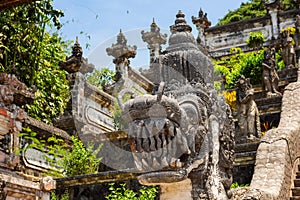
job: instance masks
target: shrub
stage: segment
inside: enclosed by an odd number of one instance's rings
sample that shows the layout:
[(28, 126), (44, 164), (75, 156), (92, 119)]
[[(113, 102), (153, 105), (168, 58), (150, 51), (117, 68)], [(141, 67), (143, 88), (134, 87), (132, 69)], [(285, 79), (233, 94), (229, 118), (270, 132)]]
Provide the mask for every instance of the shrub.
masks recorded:
[(105, 197), (106, 199), (111, 200), (154, 200), (156, 196), (157, 191), (156, 187), (148, 187), (142, 186), (142, 188), (137, 192), (134, 191), (126, 188), (126, 183), (120, 184), (120, 187), (115, 187), (115, 183), (111, 183), (108, 185), (110, 185), (109, 189), (111, 193)]
[(250, 32), (249, 37), (246, 41), (247, 45), (251, 48), (257, 48), (261, 46), (265, 41), (265, 39), (263, 34), (260, 30), (259, 32)]

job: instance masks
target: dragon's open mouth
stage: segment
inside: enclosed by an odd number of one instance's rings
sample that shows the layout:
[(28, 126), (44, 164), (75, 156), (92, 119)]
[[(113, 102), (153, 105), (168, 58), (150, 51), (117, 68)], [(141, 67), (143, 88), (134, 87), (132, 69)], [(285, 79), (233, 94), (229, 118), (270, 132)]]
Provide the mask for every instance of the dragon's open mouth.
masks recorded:
[(190, 154), (189, 149), (187, 145), (185, 137), (182, 135), (181, 131), (175, 123), (167, 119), (157, 119), (148, 118), (150, 119), (140, 120), (134, 121), (130, 126), (129, 134), (130, 138), (131, 150), (135, 159), (135, 163), (138, 169), (144, 171), (149, 171), (161, 169), (165, 167), (181, 167), (182, 165), (179, 158), (182, 154)]
[(183, 166), (179, 159), (182, 155), (190, 153), (186, 137), (182, 132), (182, 128), (179, 128), (181, 121), (181, 111), (177, 102), (170, 98), (165, 96), (164, 95), (158, 103), (156, 95), (144, 95), (129, 101), (125, 104), (125, 113), (124, 117), (127, 121), (129, 125), (129, 129), (128, 132), (131, 149), (137, 169), (141, 171), (154, 171), (169, 167), (175, 168)]

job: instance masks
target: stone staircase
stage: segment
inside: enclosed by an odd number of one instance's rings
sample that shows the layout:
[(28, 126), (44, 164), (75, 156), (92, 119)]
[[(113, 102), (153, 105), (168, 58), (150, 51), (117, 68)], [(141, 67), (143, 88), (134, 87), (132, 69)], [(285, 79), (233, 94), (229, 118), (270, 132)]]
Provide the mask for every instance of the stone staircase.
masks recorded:
[(300, 165), (298, 165), (298, 171), (296, 172), (296, 176), (294, 180), (294, 187), (292, 189), (292, 198), (291, 196), (290, 200), (300, 200)]
[[(281, 96), (276, 96), (269, 98), (267, 97), (266, 92), (262, 90), (262, 86), (260, 85), (255, 85), (257, 86), (253, 86), (254, 92), (254, 98), (258, 108), (260, 116), (262, 127), (261, 126), (262, 131), (266, 131), (264, 129), (263, 123), (268, 122), (269, 129), (273, 127), (277, 127), (279, 123), (281, 110), (282, 98)], [(277, 72), (280, 78), (279, 84), (279, 91), (283, 93), (284, 93), (284, 88), (290, 83), (297, 81), (297, 68), (294, 68), (290, 69), (285, 69), (281, 71)]]
[[(233, 173), (233, 181), (236, 182), (246, 184), (250, 184), (254, 170), (255, 163), (256, 159), (256, 152), (260, 142), (258, 141), (247, 141), (246, 143), (236, 144), (235, 149), (235, 159)], [(264, 132), (268, 130), (278, 126), (280, 119), (282, 100), (282, 96), (276, 96), (269, 98), (267, 98), (266, 92), (262, 90), (262, 86), (260, 85), (253, 86), (254, 92), (254, 98), (258, 108), (260, 117), (261, 127), (261, 131)], [(281, 70), (279, 73), (280, 80), (279, 85), (280, 92), (284, 93), (284, 88), (290, 83), (297, 81), (297, 68)], [(300, 199), (300, 168), (297, 177), (299, 176), (299, 180), (297, 179), (295, 181), (295, 194), (299, 194), (299, 195), (293, 199)]]

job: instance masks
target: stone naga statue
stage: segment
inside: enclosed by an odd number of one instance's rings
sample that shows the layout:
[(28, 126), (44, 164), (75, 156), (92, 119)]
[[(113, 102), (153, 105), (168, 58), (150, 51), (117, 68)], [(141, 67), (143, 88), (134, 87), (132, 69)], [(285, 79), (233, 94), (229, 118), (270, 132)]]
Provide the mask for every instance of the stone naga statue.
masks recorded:
[(206, 197), (203, 199), (227, 199), (227, 192), (231, 184), (232, 176), (231, 172), (233, 160), (233, 155), (234, 137), (232, 120), (228, 105), (221, 101), (215, 92), (198, 83), (194, 85), (189, 84), (181, 86), (175, 90), (162, 93), (163, 84), (160, 85), (160, 92), (154, 95), (146, 95), (138, 96), (126, 102), (123, 106), (123, 110), (124, 118), (129, 125), (128, 133), (133, 157), (137, 169), (142, 172), (149, 172), (139, 177), (140, 182), (147, 185), (179, 182), (187, 179), (191, 179), (193, 185), (201, 191), (200, 194)]
[[(123, 119), (128, 123), (128, 136), (135, 165), (138, 171), (143, 173), (138, 178), (141, 184), (148, 185), (161, 185), (161, 200), (168, 199), (227, 199), (231, 197), (229, 191), (232, 180), (234, 137), (233, 121), (229, 107), (213, 88), (213, 67), (209, 58), (199, 49), (191, 32), (191, 27), (185, 23), (184, 14), (180, 10), (176, 16), (175, 24), (171, 28), (172, 33), (169, 39), (169, 45), (164, 54), (157, 57), (159, 65), (155, 73), (159, 73), (160, 77), (159, 87), (154, 93), (136, 96), (127, 88), (120, 92), (119, 99), (123, 113)], [(122, 104), (122, 96), (129, 92), (133, 98)], [(179, 188), (186, 188), (185, 191)]]

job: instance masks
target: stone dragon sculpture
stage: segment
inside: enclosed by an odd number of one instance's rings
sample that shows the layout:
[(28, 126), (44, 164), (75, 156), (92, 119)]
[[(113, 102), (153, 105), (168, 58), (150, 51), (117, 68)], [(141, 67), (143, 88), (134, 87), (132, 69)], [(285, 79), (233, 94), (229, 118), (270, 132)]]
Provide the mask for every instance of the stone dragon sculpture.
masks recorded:
[[(158, 87), (154, 93), (136, 96), (130, 88), (125, 88), (119, 94), (119, 103), (122, 109), (124, 121), (128, 124), (128, 136), (132, 154), (137, 171), (142, 172), (138, 179), (142, 185), (160, 185), (178, 183), (190, 179), (191, 190), (189, 199), (227, 199), (231, 196), (229, 191), (232, 180), (232, 172), (234, 156), (234, 128), (230, 110), (223, 98), (219, 96), (212, 86), (213, 80), (213, 67), (210, 60), (204, 53), (200, 51), (191, 32), (191, 27), (186, 24), (183, 13), (179, 10), (175, 23), (171, 28), (172, 33), (169, 39), (169, 46), (166, 51), (154, 59), (158, 66), (153, 73), (158, 73), (160, 80), (155, 83)], [(132, 98), (123, 104), (123, 96), (129, 93)]]
[[(139, 177), (140, 182), (144, 184), (156, 184), (177, 182), (190, 177), (193, 183), (193, 176), (197, 176), (202, 178), (202, 185), (196, 186), (201, 189), (198, 196), (202, 196), (206, 199), (226, 199), (228, 190), (232, 181), (232, 176), (231, 172), (233, 160), (233, 151), (234, 141), (233, 126), (229, 107), (221, 100), (213, 89), (209, 89), (204, 85), (198, 83), (183, 85), (175, 90), (170, 90), (163, 93), (159, 92), (154, 95), (142, 95), (130, 100), (123, 105), (124, 118), (129, 125), (128, 133), (130, 140), (131, 149), (137, 169), (143, 172), (148, 172)], [(199, 179), (194, 183), (199, 185)]]

